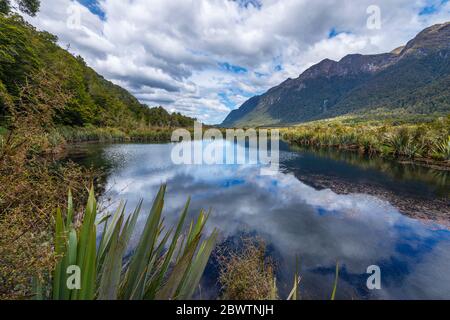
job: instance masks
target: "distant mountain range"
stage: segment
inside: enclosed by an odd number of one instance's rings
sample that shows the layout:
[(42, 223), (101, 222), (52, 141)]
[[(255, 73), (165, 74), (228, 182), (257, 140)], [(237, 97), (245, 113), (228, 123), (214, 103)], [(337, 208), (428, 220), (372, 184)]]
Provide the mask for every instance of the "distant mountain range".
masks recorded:
[(429, 27), (421, 32), (405, 46), (388, 53), (373, 55), (350, 54), (346, 56), (338, 62), (326, 59), (308, 69), (296, 79), (289, 79), (262, 95), (251, 98), (238, 109), (231, 112), (222, 124), (223, 127), (237, 127), (283, 125), (299, 123), (355, 113), (362, 113), (377, 110), (400, 110), (415, 114), (450, 113), (450, 22)]

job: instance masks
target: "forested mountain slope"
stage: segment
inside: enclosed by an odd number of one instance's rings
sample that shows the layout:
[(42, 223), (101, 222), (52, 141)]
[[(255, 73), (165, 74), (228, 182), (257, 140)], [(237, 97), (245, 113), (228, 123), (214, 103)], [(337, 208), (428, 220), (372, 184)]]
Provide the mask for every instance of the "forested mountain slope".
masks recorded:
[(35, 74), (42, 72), (51, 77), (57, 77), (64, 89), (70, 97), (69, 102), (55, 115), (55, 123), (61, 125), (82, 126), (86, 125), (120, 127), (133, 127), (137, 123), (156, 126), (191, 126), (194, 120), (177, 113), (171, 114), (161, 107), (151, 108), (141, 103), (132, 95), (124, 89), (105, 79), (86, 64), (81, 57), (75, 57), (67, 51), (58, 46), (56, 37), (46, 32), (40, 32), (26, 22), (18, 15), (8, 16), (0, 13), (0, 116), (3, 123), (8, 122), (8, 112), (5, 106), (4, 99), (19, 100), (21, 90), (27, 82), (32, 81)]
[(231, 112), (221, 126), (227, 127), (277, 125), (298, 123), (355, 113), (373, 112), (375, 110), (399, 110), (410, 113), (417, 114), (446, 113), (450, 112), (450, 22), (425, 29), (405, 46), (390, 53), (371, 55), (352, 54), (345, 57), (338, 62), (326, 59), (308, 69), (296, 79), (289, 79), (260, 96), (254, 97), (243, 104), (240, 109)]

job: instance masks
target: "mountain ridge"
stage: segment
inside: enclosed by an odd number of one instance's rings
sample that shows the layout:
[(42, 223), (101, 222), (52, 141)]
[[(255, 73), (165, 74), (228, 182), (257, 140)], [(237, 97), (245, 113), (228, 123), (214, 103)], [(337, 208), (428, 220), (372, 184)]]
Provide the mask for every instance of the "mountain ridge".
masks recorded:
[[(263, 126), (299, 123), (342, 115), (369, 108), (407, 109), (411, 112), (449, 112), (450, 99), (448, 87), (450, 69), (449, 61), (450, 53), (450, 21), (426, 28), (404, 46), (387, 53), (368, 55), (350, 54), (337, 61), (325, 59), (307, 69), (297, 79), (288, 79), (279, 85), (270, 89), (264, 94), (254, 97), (247, 101), (238, 109), (231, 112), (220, 126), (226, 127)], [(435, 97), (430, 99), (426, 90), (427, 86), (434, 89)]]

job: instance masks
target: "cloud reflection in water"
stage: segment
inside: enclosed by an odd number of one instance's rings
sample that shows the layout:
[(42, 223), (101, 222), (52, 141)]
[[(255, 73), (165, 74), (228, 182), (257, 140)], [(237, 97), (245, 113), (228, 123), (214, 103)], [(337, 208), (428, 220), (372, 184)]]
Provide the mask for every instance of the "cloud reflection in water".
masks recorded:
[[(274, 176), (261, 176), (259, 166), (239, 165), (201, 166), (192, 165), (174, 166), (170, 159), (171, 145), (126, 144), (105, 146), (103, 157), (121, 158), (120, 164), (108, 179), (109, 196), (127, 200), (130, 211), (140, 199), (144, 197), (146, 213), (161, 183), (168, 182), (168, 191), (164, 213), (168, 224), (176, 220), (188, 196), (192, 196), (190, 215), (195, 216), (201, 208), (212, 208), (212, 214), (208, 225), (209, 231), (216, 227), (220, 229), (222, 240), (248, 232), (262, 236), (270, 246), (272, 254), (277, 260), (281, 293), (285, 294), (291, 284), (296, 257), (299, 258), (302, 277), (302, 293), (305, 298), (328, 299), (331, 291), (336, 261), (342, 266), (338, 294), (339, 298), (428, 299), (450, 299), (450, 233), (438, 225), (425, 224), (402, 215), (390, 204), (374, 197), (362, 194), (339, 195), (329, 190), (316, 190), (299, 181), (293, 174), (280, 173)], [(382, 273), (382, 290), (369, 291), (366, 287), (367, 267), (374, 264), (380, 266)], [(284, 151), (281, 157), (295, 158), (297, 154)]]

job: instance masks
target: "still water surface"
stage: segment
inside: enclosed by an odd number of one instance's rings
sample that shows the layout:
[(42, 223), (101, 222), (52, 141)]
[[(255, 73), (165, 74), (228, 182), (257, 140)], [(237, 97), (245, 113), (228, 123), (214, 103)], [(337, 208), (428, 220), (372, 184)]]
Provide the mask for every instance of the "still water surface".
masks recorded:
[[(329, 299), (333, 284), (336, 260), (341, 266), (337, 298), (349, 299), (450, 299), (450, 231), (441, 224), (413, 219), (403, 214), (387, 201), (364, 193), (338, 194), (329, 189), (321, 189), (314, 184), (315, 177), (327, 177), (331, 180), (362, 185), (374, 184), (381, 190), (418, 200), (433, 203), (435, 198), (447, 205), (449, 187), (446, 177), (425, 169), (405, 169), (397, 164), (377, 160), (373, 163), (366, 159), (305, 150), (292, 150), (283, 144), (280, 156), (281, 171), (273, 176), (261, 176), (259, 165), (174, 165), (171, 160), (172, 144), (94, 144), (78, 146), (70, 151), (69, 158), (85, 165), (104, 168), (107, 173), (104, 198), (114, 200), (125, 199), (130, 212), (141, 198), (145, 199), (145, 213), (149, 210), (152, 201), (161, 183), (169, 184), (164, 211), (167, 225), (176, 220), (188, 197), (192, 197), (190, 213), (193, 217), (203, 208), (213, 210), (207, 226), (208, 232), (217, 227), (220, 231), (222, 240), (232, 247), (242, 236), (255, 235), (262, 237), (268, 245), (268, 253), (276, 262), (280, 296), (286, 296), (291, 289), (297, 257), (302, 278), (301, 291), (303, 299)], [(215, 298), (217, 294), (217, 267), (211, 260), (202, 283), (201, 298)], [(382, 290), (368, 290), (366, 268), (371, 265), (378, 265), (381, 269)], [(141, 218), (141, 228), (145, 220), (144, 214)]]

